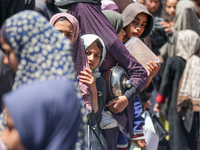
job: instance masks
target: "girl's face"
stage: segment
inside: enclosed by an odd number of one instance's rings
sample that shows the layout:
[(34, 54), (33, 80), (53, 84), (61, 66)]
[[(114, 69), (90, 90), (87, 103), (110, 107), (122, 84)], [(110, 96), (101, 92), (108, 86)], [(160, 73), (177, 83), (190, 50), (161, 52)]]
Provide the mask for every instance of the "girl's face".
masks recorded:
[(58, 30), (62, 33), (62, 35), (66, 37), (73, 43), (74, 41), (75, 32), (73, 27), (71, 23), (69, 21), (65, 20), (61, 21), (59, 21), (54, 24), (54, 28)]
[(145, 13), (142, 13), (138, 14), (132, 22), (132, 24), (131, 22), (128, 26), (127, 25), (124, 29), (128, 38), (132, 38), (133, 36), (138, 37), (140, 37), (143, 33), (145, 30), (147, 23), (147, 15)]
[(117, 34), (119, 35), (117, 35), (121, 42), (123, 43), (124, 36), (126, 35), (126, 31), (125, 33), (124, 29), (120, 29), (122, 30)]
[(20, 137), (19, 133), (15, 127), (14, 124), (14, 122), (10, 115), (8, 111), (7, 110), (6, 123), (5, 128), (3, 130), (1, 134), (1, 138), (4, 143), (6, 146), (8, 150), (25, 150), (25, 149), (20, 139)]
[(175, 13), (176, 5), (178, 1), (179, 0), (167, 0), (166, 3), (165, 9), (167, 14), (171, 16), (175, 16)]
[(146, 8), (147, 8), (149, 12), (154, 13), (157, 11), (158, 11), (158, 10), (160, 6), (160, 0), (146, 0)]
[(18, 58), (11, 47), (11, 46), (4, 42), (2, 38), (0, 40), (2, 47), (2, 48), (5, 52), (4, 60), (4, 64), (8, 65), (10, 67), (14, 74), (16, 74), (18, 67), (19, 63), (19, 59)]
[(102, 54), (101, 50), (94, 41), (85, 51), (88, 62), (89, 65), (91, 70), (93, 70), (97, 67), (100, 62)]

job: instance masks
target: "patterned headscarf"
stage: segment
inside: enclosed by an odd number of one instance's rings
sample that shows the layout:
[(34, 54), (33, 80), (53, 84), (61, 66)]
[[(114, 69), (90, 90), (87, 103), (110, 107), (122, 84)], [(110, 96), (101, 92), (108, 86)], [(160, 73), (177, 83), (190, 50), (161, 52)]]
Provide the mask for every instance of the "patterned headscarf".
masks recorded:
[(103, 48), (101, 55), (101, 59), (97, 67), (93, 70), (92, 69), (93, 73), (95, 79), (99, 77), (100, 77), (101, 73), (99, 72), (99, 68), (102, 63), (104, 59), (106, 54), (106, 50), (105, 45), (101, 38), (99, 36), (92, 34), (84, 34), (86, 35), (82, 35), (81, 38), (83, 42), (84, 47), (85, 51), (92, 43), (98, 39), (101, 44)]
[[(20, 87), (25, 84), (29, 84), (33, 82), (63, 78), (71, 80), (74, 84), (77, 90), (77, 96), (80, 100), (81, 96), (79, 91), (76, 73), (72, 56), (72, 50), (71, 45), (69, 40), (68, 40), (59, 33), (59, 31), (55, 30), (43, 16), (38, 13), (34, 11), (23, 11), (8, 19), (4, 24), (5, 28), (1, 29), (1, 35), (3, 39), (7, 39), (9, 40), (8, 44), (11, 46), (19, 60), (18, 70), (17, 70), (13, 87), (13, 89)], [(83, 137), (79, 137), (79, 143), (83, 143)], [(83, 133), (78, 136), (84, 136)]]
[(14, 86), (13, 84), (13, 89), (17, 88), (23, 84), (28, 83), (39, 80), (45, 80), (49, 79), (60, 78), (60, 76), (64, 76), (66, 78), (73, 80), (77, 87), (76, 74), (72, 57), (72, 50), (71, 46), (70, 41), (65, 39), (61, 34), (50, 26), (46, 19), (40, 15), (36, 12), (32, 11), (24, 11), (17, 14), (10, 18), (5, 22), (7, 35), (2, 34), (3, 37), (6, 36), (8, 37), (10, 44), (16, 55), (19, 59), (19, 64), (15, 79)]
[[(67, 13), (60, 13), (56, 14), (51, 18), (50, 23), (53, 27), (55, 23), (59, 18), (64, 17), (71, 23), (74, 29), (75, 34), (73, 45), (73, 57), (75, 64), (75, 68), (79, 77), (80, 73), (80, 72), (84, 70), (84, 68), (89, 68), (89, 65), (88, 65), (86, 56), (84, 52), (83, 47), (81, 40), (80, 32), (79, 28), (79, 24), (76, 18), (73, 16)], [(90, 110), (92, 109), (91, 102), (91, 95), (89, 91), (88, 86), (84, 84), (81, 82), (79, 82), (79, 86), (82, 94), (83, 96), (84, 101), (88, 109)]]

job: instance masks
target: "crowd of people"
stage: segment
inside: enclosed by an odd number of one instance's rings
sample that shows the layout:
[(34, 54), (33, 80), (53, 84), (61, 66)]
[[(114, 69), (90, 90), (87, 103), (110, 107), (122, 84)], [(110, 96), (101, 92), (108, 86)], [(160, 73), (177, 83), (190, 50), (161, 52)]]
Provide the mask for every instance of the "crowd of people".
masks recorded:
[[(5, 150), (85, 150), (90, 149), (101, 150), (132, 150), (136, 149), (149, 150), (196, 150), (200, 149), (200, 68), (200, 0), (122, 0), (75, 0), (0, 0), (0, 106), (1, 110), (0, 121), (0, 149)], [(169, 125), (166, 129), (170, 137), (159, 139), (155, 129), (148, 127), (145, 111), (157, 114), (163, 114)], [(127, 49), (126, 45), (133, 39), (139, 40), (143, 45), (147, 46), (150, 54), (156, 57), (157, 61), (149, 59), (144, 67)], [(117, 65), (128, 77), (130, 82), (118, 81), (125, 90), (118, 88), (114, 89), (118, 95), (113, 97), (110, 81), (112, 76), (106, 77)], [(137, 51), (143, 50), (133, 49)]]

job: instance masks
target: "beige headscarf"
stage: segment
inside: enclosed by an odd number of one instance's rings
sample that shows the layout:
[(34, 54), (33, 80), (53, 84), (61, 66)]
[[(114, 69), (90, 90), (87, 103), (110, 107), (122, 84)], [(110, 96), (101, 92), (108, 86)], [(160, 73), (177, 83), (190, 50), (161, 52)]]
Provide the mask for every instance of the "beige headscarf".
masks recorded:
[(198, 52), (200, 49), (200, 36), (195, 32), (191, 30), (184, 30), (179, 32), (177, 42), (177, 47), (179, 50), (180, 51), (176, 54), (186, 60), (186, 66), (183, 73), (181, 81), (179, 87), (178, 99), (178, 103), (180, 103), (182, 101), (190, 99), (192, 101), (193, 107), (193, 111), (200, 111), (200, 105), (198, 106), (197, 102), (198, 103), (200, 104), (200, 57), (194, 54)]
[(195, 31), (191, 30), (181, 30), (178, 34), (176, 49), (177, 54), (176, 55), (183, 58), (183, 59), (187, 61), (190, 57), (198, 51), (200, 47), (200, 38), (199, 36)]

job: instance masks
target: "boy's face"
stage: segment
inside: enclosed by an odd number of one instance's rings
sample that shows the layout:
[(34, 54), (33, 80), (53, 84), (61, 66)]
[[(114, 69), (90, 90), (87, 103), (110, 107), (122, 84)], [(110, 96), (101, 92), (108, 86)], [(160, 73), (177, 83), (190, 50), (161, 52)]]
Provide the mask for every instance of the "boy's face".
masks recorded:
[(160, 4), (160, 0), (146, 0), (146, 7), (150, 13), (155, 13), (159, 8)]
[(138, 14), (135, 18), (129, 25), (124, 28), (127, 36), (128, 38), (132, 38), (133, 36), (138, 37), (140, 37), (143, 33), (145, 30), (147, 23), (147, 15), (145, 13), (142, 13)]
[(167, 14), (171, 16), (175, 16), (175, 13), (176, 5), (178, 1), (176, 0), (167, 0), (165, 8)]
[(85, 51), (88, 62), (89, 65), (91, 70), (94, 70), (98, 65), (101, 59), (101, 54), (102, 56), (101, 52), (102, 53), (100, 48), (99, 48), (95, 42), (94, 42), (85, 50), (87, 51)]
[(62, 34), (64, 36), (68, 38), (71, 42), (72, 44), (74, 42), (74, 38), (75, 34), (74, 29), (72, 25), (69, 21), (65, 20), (61, 21), (59, 21), (54, 24), (54, 28), (57, 30), (59, 30)]
[(8, 111), (7, 110), (6, 123), (6, 124), (1, 134), (1, 138), (4, 143), (6, 146), (8, 150), (25, 150), (25, 149), (22, 143), (21, 142), (19, 133), (15, 127), (14, 124), (14, 122), (10, 115)]

